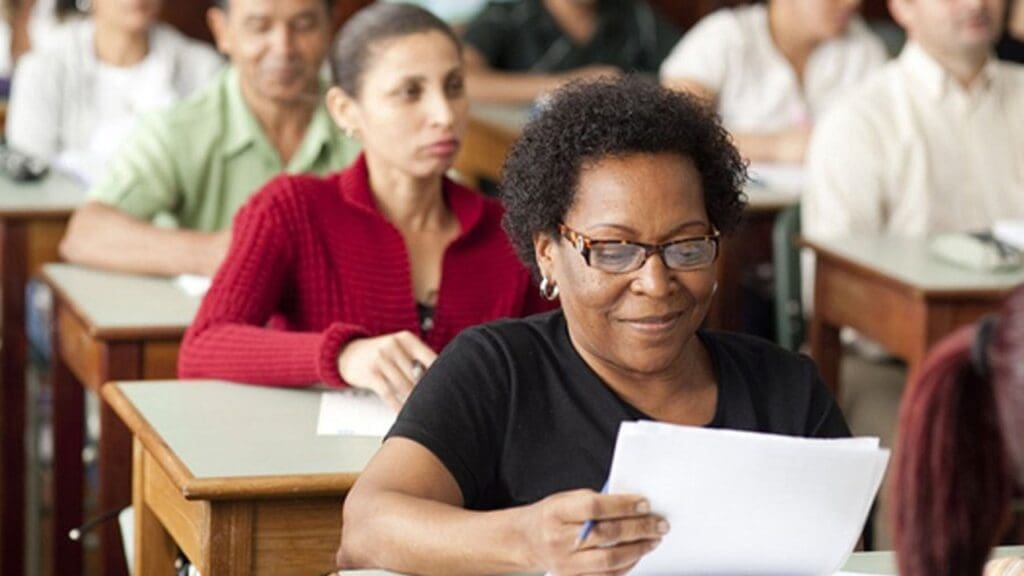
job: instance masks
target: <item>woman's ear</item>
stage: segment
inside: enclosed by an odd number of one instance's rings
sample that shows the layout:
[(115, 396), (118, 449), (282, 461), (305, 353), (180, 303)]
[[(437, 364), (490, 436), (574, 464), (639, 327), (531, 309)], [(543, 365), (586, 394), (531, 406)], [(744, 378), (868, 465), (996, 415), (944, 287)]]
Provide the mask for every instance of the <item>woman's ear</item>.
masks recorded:
[(358, 103), (353, 99), (341, 88), (337, 86), (333, 86), (326, 91), (325, 102), (327, 109), (335, 124), (351, 138), (358, 135), (360, 129), (358, 111)]
[(554, 238), (547, 232), (536, 232), (533, 237), (533, 241), (535, 252), (535, 259), (542, 275), (551, 279), (555, 266), (555, 254), (556, 243)]

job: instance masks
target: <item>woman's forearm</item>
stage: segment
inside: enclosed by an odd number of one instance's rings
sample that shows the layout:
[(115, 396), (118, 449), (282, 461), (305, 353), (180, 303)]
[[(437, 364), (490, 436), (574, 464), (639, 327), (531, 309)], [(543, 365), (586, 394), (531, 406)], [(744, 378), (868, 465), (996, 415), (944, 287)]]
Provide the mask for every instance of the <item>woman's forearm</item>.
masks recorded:
[(520, 507), (490, 512), (471, 511), (449, 504), (394, 492), (381, 492), (370, 495), (363, 494), (346, 502), (342, 543), (337, 560), (340, 568), (382, 568), (394, 571), (421, 574), (474, 574), (542, 570), (532, 558), (527, 539), (527, 508)]

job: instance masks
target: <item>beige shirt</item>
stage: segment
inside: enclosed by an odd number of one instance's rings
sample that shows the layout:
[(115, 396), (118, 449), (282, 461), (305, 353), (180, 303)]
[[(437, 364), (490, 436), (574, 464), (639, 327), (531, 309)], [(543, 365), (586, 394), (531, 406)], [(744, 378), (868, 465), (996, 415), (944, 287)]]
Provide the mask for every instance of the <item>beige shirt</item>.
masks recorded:
[(883, 44), (858, 17), (852, 22), (846, 34), (817, 47), (806, 64), (802, 84), (792, 66), (778, 50), (770, 32), (767, 6), (759, 4), (720, 10), (704, 18), (685, 35), (662, 64), (659, 75), (664, 81), (681, 78), (696, 82), (717, 93), (717, 108), (727, 129), (739, 132), (768, 132), (810, 125), (841, 95), (883, 65), (887, 58)]
[(997, 219), (1024, 218), (1024, 67), (991, 59), (969, 91), (965, 89), (918, 45), (910, 43), (896, 59), (831, 110), (817, 126), (807, 156), (807, 186), (802, 206), (803, 233), (816, 237), (871, 233), (918, 236), (938, 232), (976, 230), (990, 227)]

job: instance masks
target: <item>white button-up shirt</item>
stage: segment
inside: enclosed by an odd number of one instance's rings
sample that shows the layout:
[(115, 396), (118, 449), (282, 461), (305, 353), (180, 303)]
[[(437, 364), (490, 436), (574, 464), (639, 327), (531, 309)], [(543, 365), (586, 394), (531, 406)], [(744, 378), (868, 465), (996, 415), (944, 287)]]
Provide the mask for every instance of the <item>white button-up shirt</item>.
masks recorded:
[(717, 94), (717, 109), (727, 129), (737, 132), (769, 132), (809, 125), (841, 95), (883, 64), (887, 57), (883, 44), (858, 18), (853, 21), (845, 35), (822, 44), (815, 49), (806, 65), (802, 85), (792, 66), (777, 49), (771, 36), (766, 5), (759, 4), (720, 10), (704, 18), (685, 35), (662, 64), (660, 74), (663, 80), (681, 78), (699, 83)]
[(814, 236), (837, 236), (854, 233), (874, 233), (917, 236), (937, 232), (981, 230), (1001, 219), (1024, 218), (1024, 67), (991, 59), (971, 87), (966, 89), (919, 46), (910, 42), (900, 56), (859, 89), (834, 107), (817, 126), (807, 155), (807, 186), (803, 203), (802, 225), (805, 233)]

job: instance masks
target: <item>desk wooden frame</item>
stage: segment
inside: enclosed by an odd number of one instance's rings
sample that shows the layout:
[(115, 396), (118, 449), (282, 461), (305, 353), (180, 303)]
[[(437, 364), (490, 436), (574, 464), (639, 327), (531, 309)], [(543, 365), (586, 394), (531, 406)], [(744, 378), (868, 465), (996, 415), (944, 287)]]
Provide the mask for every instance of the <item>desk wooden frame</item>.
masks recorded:
[[(54, 290), (54, 360), (52, 369), (54, 440), (53, 559), (54, 573), (64, 575), (82, 574), (82, 545), (67, 538), (68, 530), (83, 524), (82, 488), (84, 472), (81, 456), (84, 442), (84, 393), (86, 389), (97, 394), (104, 383), (115, 379), (132, 380), (174, 378), (179, 347), (185, 326), (150, 327), (144, 330), (129, 329), (103, 330), (92, 325), (86, 315), (78, 309), (58, 285), (44, 277)], [(100, 402), (99, 472), (99, 512), (125, 507), (131, 503), (131, 434), (106, 403)], [(117, 522), (110, 521), (100, 527), (101, 561), (105, 575), (120, 576), (128, 575)]]
[(58, 209), (26, 210), (0, 210), (0, 268), (2, 279), (2, 310), (0, 314), (2, 325), (2, 360), (2, 384), (0, 388), (0, 436), (0, 465), (2, 472), (0, 483), (0, 571), (4, 574), (23, 574), (26, 545), (25, 522), (25, 484), (26, 370), (28, 345), (25, 330), (25, 290), (28, 279), (39, 271), (43, 264), (58, 259), (58, 247), (72, 209), (68, 207)]
[(136, 409), (115, 384), (103, 387), (103, 397), (133, 432), (133, 501), (135, 516), (135, 574), (158, 574), (167, 570), (179, 548), (205, 576), (247, 576), (281, 574), (322, 574), (333, 570), (335, 553), (340, 542), (343, 499), (359, 475), (355, 473), (321, 474), (250, 478), (245, 477), (196, 479), (174, 452)]
[(816, 257), (814, 287), (814, 309), (809, 336), (811, 355), (816, 361), (824, 381), (838, 398), (840, 393), (839, 364), (842, 354), (839, 335), (841, 327), (848, 326), (885, 347), (887, 351), (906, 362), (911, 381), (916, 373), (930, 348), (942, 338), (958, 328), (996, 310), (1008, 293), (1008, 289), (985, 289), (943, 290), (923, 289), (849, 259), (807, 239), (802, 239), (801, 244), (814, 250)]

